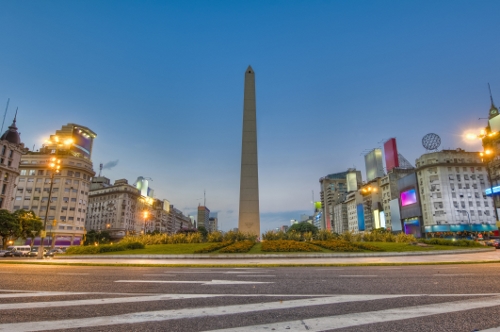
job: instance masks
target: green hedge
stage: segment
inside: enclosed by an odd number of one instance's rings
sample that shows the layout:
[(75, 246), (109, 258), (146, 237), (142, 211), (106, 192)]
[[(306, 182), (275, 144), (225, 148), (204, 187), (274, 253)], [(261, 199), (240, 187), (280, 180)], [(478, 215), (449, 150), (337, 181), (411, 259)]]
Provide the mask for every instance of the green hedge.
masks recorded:
[(112, 252), (123, 251), (133, 249), (143, 249), (146, 247), (142, 243), (138, 242), (130, 242), (125, 244), (102, 245), (94, 246), (77, 246), (69, 247), (66, 252), (68, 254), (74, 254), (78, 255), (89, 254), (96, 254), (108, 252)]
[(452, 246), (471, 247), (482, 247), (484, 246), (479, 243), (474, 241), (468, 240), (453, 240), (437, 238), (434, 238), (430, 239), (420, 239), (419, 242), (431, 245), (443, 245)]

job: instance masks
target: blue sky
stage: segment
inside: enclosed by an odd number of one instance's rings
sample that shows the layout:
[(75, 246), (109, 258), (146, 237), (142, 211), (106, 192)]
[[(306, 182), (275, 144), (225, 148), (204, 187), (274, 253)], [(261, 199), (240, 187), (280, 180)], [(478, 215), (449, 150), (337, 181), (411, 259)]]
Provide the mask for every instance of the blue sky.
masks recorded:
[(5, 1), (0, 1), (0, 111), (4, 110), (8, 97), (11, 101), (6, 123), (10, 125), (15, 107), (19, 107), (18, 124), (23, 142), (30, 148), (38, 149), (46, 138), (69, 121), (86, 126), (97, 132), (93, 153), (94, 169), (101, 163), (118, 160), (118, 165), (102, 174), (114, 180), (126, 177), (132, 184), (139, 175), (150, 177), (157, 197), (167, 199), (186, 214), (194, 212), (206, 189), (207, 207), (217, 212), (223, 229), (237, 227), (244, 71), (251, 64), (256, 74), (260, 187), (262, 230), (271, 229), (312, 211), (312, 190), (319, 200), (319, 177), (355, 166), (364, 172), (363, 151), (381, 146), (383, 141), (391, 137), (397, 137), (399, 151), (412, 163), (425, 152), (420, 139), (431, 131), (441, 136), (443, 148), (464, 148), (469, 151), (479, 151), (480, 144), (465, 143), (462, 138), (464, 131), (484, 128), (489, 106), (487, 83), (491, 84), (493, 96), (500, 103), (500, 56), (499, 1), (93, 1)]

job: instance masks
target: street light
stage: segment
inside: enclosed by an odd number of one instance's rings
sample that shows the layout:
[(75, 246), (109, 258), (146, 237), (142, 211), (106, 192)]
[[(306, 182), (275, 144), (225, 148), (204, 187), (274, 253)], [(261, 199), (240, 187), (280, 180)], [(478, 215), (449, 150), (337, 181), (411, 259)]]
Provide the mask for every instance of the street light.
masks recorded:
[(148, 216), (148, 212), (146, 209), (144, 212), (143, 210), (144, 224), (144, 235), (146, 235), (146, 221)]
[(488, 164), (490, 162), (489, 161), (485, 159), (491, 159), (495, 156), (492, 150), (487, 149), (486, 151), (480, 153), (481, 159), (482, 157), (482, 162), (486, 164), (486, 166), (485, 166), (487, 170), (488, 180), (490, 184), (490, 188), (493, 205), (494, 212), (495, 214), (496, 222), (500, 221), (499, 220), (498, 214), (496, 206), (495, 197), (493, 191), (493, 184), (492, 182), (490, 168)]
[(38, 255), (38, 259), (43, 259), (44, 240), (45, 240), (46, 233), (46, 229), (49, 207), (50, 209), (50, 203), (52, 192), (53, 185), (54, 181), (54, 176), (55, 174), (60, 172), (61, 165), (61, 160), (55, 157), (52, 157), (49, 164), (49, 168), (51, 172), (49, 193), (46, 210), (44, 220), (44, 224), (43, 229), (41, 232), (41, 243), (39, 249)]

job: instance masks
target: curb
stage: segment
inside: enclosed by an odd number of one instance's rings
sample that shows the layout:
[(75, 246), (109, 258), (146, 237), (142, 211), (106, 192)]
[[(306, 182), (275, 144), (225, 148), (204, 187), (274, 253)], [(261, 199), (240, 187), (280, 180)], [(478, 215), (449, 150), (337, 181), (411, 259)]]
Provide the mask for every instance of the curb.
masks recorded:
[(424, 252), (387, 252), (365, 253), (349, 253), (297, 254), (212, 254), (214, 255), (206, 254), (172, 255), (163, 255), (159, 254), (149, 255), (77, 255), (65, 256), (67, 255), (54, 256), (53, 260), (78, 259), (151, 259), (155, 260), (168, 259), (235, 259), (239, 260), (254, 259), (272, 259), (277, 258), (284, 259), (309, 258), (313, 259), (322, 258), (355, 258), (378, 257), (418, 256), (441, 255), (447, 255), (464, 254), (494, 251), (497, 249), (486, 247), (488, 248), (474, 249), (452, 250), (440, 250)]

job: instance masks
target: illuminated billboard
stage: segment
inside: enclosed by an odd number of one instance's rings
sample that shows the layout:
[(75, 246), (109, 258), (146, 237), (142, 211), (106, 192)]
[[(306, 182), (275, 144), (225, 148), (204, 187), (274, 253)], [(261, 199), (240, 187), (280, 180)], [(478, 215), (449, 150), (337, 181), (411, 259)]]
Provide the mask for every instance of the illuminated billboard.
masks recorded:
[(397, 149), (396, 140), (395, 138), (391, 138), (385, 142), (384, 145), (384, 153), (386, 165), (386, 169), (388, 173), (392, 168), (399, 167), (398, 153)]
[(401, 196), (400, 194), (401, 200), (401, 206), (406, 206), (417, 203), (416, 191), (415, 189), (411, 189), (406, 191), (401, 192)]
[(73, 136), (73, 141), (72, 150), (83, 155), (86, 158), (90, 158), (91, 154), (92, 145), (92, 141), (93, 139), (89, 134), (77, 127), (73, 128), (72, 138)]

